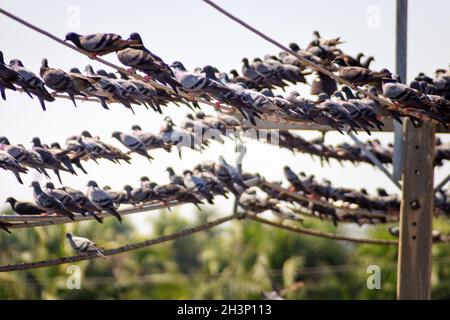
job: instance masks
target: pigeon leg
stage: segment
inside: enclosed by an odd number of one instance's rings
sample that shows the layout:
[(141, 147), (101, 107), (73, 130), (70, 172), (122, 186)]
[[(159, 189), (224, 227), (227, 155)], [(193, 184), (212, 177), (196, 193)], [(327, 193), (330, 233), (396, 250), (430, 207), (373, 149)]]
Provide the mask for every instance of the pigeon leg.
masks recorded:
[(137, 68), (129, 68), (126, 70), (129, 75), (131, 75), (135, 73), (136, 69)]
[(95, 53), (87, 53), (88, 57), (93, 60), (97, 59), (97, 54)]
[(154, 79), (152, 77), (151, 75), (146, 75), (144, 78), (146, 82), (148, 82)]

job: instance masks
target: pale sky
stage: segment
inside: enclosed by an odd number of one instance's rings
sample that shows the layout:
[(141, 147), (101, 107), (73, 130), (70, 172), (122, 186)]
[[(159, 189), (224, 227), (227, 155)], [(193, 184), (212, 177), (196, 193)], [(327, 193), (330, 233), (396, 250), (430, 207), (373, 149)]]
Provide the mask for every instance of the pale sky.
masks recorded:
[[(126, 37), (132, 32), (140, 32), (146, 46), (169, 63), (179, 59), (189, 69), (210, 64), (224, 71), (234, 68), (240, 70), (242, 57), (260, 57), (268, 53), (277, 54), (280, 50), (226, 18), (199, 0), (133, 1), (38, 1), (2, 0), (1, 7), (62, 38), (69, 30), (80, 33), (113, 32)], [(376, 58), (372, 68), (379, 69), (386, 67), (394, 71), (395, 0), (311, 1), (224, 0), (216, 2), (282, 43), (298, 42), (302, 48), (310, 41), (312, 30), (319, 30), (323, 36), (329, 38), (339, 36), (347, 42), (341, 47), (346, 53), (355, 54), (361, 51)], [(7, 91), (7, 101), (0, 101), (0, 134), (8, 137), (12, 143), (21, 143), (28, 147), (32, 138), (37, 135), (46, 143), (57, 141), (63, 143), (66, 137), (79, 133), (85, 129), (124, 149), (119, 143), (109, 137), (114, 130), (128, 131), (133, 124), (140, 124), (144, 130), (157, 131), (165, 114), (172, 116), (176, 123), (190, 110), (184, 107), (169, 106), (163, 116), (136, 106), (136, 116), (120, 105), (112, 105), (109, 112), (96, 103), (79, 102), (76, 109), (70, 101), (60, 99), (47, 105), (47, 112), (42, 111), (37, 99), (32, 100), (23, 94)], [(260, 143), (250, 142), (243, 165), (245, 171), (258, 172), (271, 180), (282, 180), (282, 166), (288, 164), (295, 170), (314, 174), (320, 178), (328, 178), (336, 185), (356, 188), (365, 187), (370, 191), (381, 185), (393, 193), (397, 190), (382, 173), (367, 165), (361, 165), (355, 169), (349, 162), (342, 166), (333, 160), (330, 166), (321, 167), (319, 162), (304, 154), (296, 154)], [(232, 143), (220, 144), (212, 143), (212, 147), (202, 154), (185, 149), (182, 162), (175, 153), (168, 154), (164, 151), (150, 152), (156, 159), (151, 163), (139, 156), (133, 156), (132, 165), (113, 165), (106, 161), (84, 164), (90, 175), (81, 174), (77, 177), (62, 173), (63, 183), (84, 190), (87, 180), (94, 179), (102, 186), (109, 183), (115, 190), (126, 184), (138, 185), (139, 176), (146, 175), (158, 182), (167, 182), (165, 169), (169, 164), (179, 172), (205, 159), (217, 160), (219, 153), (233, 163), (235, 156)], [(409, 21), (408, 81), (422, 70), (431, 76), (436, 68), (446, 68), (449, 63), (450, 46), (449, 42), (450, 22), (448, 15), (450, 4), (447, 0), (437, 0), (430, 2), (410, 0)], [(49, 65), (67, 70), (75, 65), (82, 70), (87, 63), (92, 64), (94, 69), (107, 68), (5, 17), (0, 15), (0, 44), (6, 61), (19, 57), (26, 67), (38, 74), (42, 57), (48, 58)], [(10, 195), (25, 201), (33, 197), (28, 184), (38, 176), (31, 174), (23, 175), (24, 185), (18, 184), (12, 173), (1, 170), (0, 175), (0, 201)], [(331, 133), (327, 135), (327, 143), (338, 143), (350, 139), (339, 134)], [(440, 181), (450, 170), (449, 164), (436, 170), (436, 180)], [(386, 142), (393, 141), (393, 135), (389, 133), (373, 134)], [(297, 132), (305, 137), (315, 137), (317, 132)], [(104, 58), (120, 65), (113, 53)], [(307, 94), (308, 86), (296, 88), (303, 94)], [(231, 202), (219, 201), (229, 211)], [(213, 112), (209, 106), (203, 106), (204, 112)], [(450, 140), (449, 135), (443, 135), (444, 142)], [(360, 138), (367, 139), (369, 135), (361, 133)]]

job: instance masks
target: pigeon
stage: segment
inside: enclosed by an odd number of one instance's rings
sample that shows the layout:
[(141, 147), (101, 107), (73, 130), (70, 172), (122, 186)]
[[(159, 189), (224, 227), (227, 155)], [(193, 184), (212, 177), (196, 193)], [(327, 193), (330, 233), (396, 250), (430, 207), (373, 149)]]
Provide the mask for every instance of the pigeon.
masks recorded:
[(201, 94), (206, 93), (210, 94), (215, 97), (224, 94), (231, 92), (227, 87), (218, 81), (215, 81), (199, 73), (188, 72), (182, 63), (178, 61), (176, 61), (170, 65), (174, 70), (175, 77), (177, 81), (181, 84), (182, 88), (188, 92)]
[(64, 168), (58, 160), (48, 149), (44, 148), (43, 147), (39, 138), (35, 136), (32, 140), (33, 147), (32, 150), (38, 154), (41, 158), (45, 166), (45, 168), (53, 169), (54, 172), (58, 178), (59, 182), (62, 183), (62, 182), (59, 171), (61, 170), (64, 171), (69, 171), (68, 169)]
[(162, 138), (150, 132), (144, 132), (141, 127), (137, 125), (133, 125), (131, 129), (132, 129), (132, 133), (131, 134), (139, 139), (145, 146), (147, 150), (161, 148), (168, 152), (172, 151), (171, 150), (171, 146), (170, 144), (166, 144)]
[(125, 185), (124, 189), (129, 199), (131, 199), (134, 204), (143, 204), (150, 201), (155, 200), (154, 190), (147, 188), (134, 188), (129, 185)]
[(66, 92), (69, 96), (76, 108), (76, 105), (75, 99), (75, 95), (80, 95), (85, 97), (86, 95), (75, 89), (75, 83), (67, 73), (60, 69), (50, 68), (48, 65), (48, 61), (44, 58), (42, 61), (40, 71), (40, 75), (43, 80), (48, 87), (58, 92)]
[(153, 190), (154, 190), (155, 194), (166, 203), (170, 201), (177, 200), (183, 202), (188, 202), (193, 204), (200, 210), (199, 204), (202, 204), (203, 202), (197, 198), (194, 194), (182, 187), (172, 183), (167, 184), (155, 186)]
[(112, 33), (98, 33), (85, 35), (81, 35), (74, 32), (68, 32), (65, 37), (65, 41), (70, 41), (78, 48), (88, 52), (93, 59), (98, 55), (101, 56), (110, 53), (122, 50), (131, 46), (139, 44), (138, 42), (133, 40), (127, 39), (128, 40), (122, 39), (119, 35)]
[(189, 170), (185, 170), (183, 173), (183, 179), (184, 185), (187, 189), (198, 193), (206, 199), (210, 204), (214, 204), (214, 200), (213, 202), (214, 197), (211, 193), (207, 186), (206, 182), (201, 178), (197, 176), (194, 176), (192, 172)]
[(172, 167), (167, 167), (166, 170), (168, 172), (169, 176), (170, 182), (179, 186), (185, 186), (183, 177), (175, 174), (175, 172)]
[(38, 97), (40, 103), (43, 111), (46, 111), (45, 101), (51, 102), (55, 100), (47, 90), (45, 87), (44, 82), (37, 76), (32, 72), (24, 67), (23, 63), (18, 59), (14, 59), (10, 61), (9, 66), (21, 76), (26, 84), (26, 89), (27, 87), (28, 92)]
[(72, 233), (67, 233), (66, 236), (73, 250), (78, 254), (87, 254), (94, 253), (98, 256), (104, 258), (106, 257), (103, 253), (104, 249), (100, 247), (97, 246), (97, 244), (90, 240), (86, 238), (73, 235)]
[(30, 202), (26, 202), (18, 201), (14, 198), (13, 197), (9, 197), (5, 200), (10, 204), (12, 210), (16, 213), (20, 215), (40, 215), (47, 212), (46, 210), (35, 205)]
[(90, 77), (82, 75), (80, 70), (77, 68), (71, 68), (68, 74), (71, 80), (73, 81), (75, 89), (86, 94), (86, 95), (96, 97), (99, 99), (101, 106), (105, 109), (109, 110), (107, 103), (107, 101), (114, 101), (114, 96), (110, 93), (104, 90), (99, 82), (101, 81), (101, 78)]
[(309, 193), (309, 191), (302, 182), (299, 178), (292, 170), (289, 166), (284, 166), (283, 170), (286, 178), (293, 187), (295, 191), (303, 191), (307, 193)]
[(3, 100), (6, 100), (5, 88), (7, 88), (11, 90), (16, 91), (16, 87), (13, 85), (18, 81), (20, 81), (21, 77), (17, 72), (5, 64), (3, 53), (4, 52), (0, 51), (0, 93)]
[(6, 137), (2, 136), (0, 139), (0, 150), (3, 150), (24, 166), (36, 169), (39, 173), (43, 173), (47, 178), (50, 178), (44, 167), (45, 165), (42, 160), (41, 156), (37, 153), (33, 151), (26, 150), (23, 146), (19, 145), (11, 145), (9, 141)]
[(75, 217), (73, 213), (68, 210), (64, 206), (60, 201), (53, 197), (42, 191), (39, 182), (33, 181), (31, 185), (33, 188), (33, 192), (35, 201), (38, 206), (43, 208), (48, 212), (66, 216), (70, 218), (71, 220), (75, 221)]
[(102, 70), (96, 74), (93, 69), (91, 65), (86, 65), (85, 70), (86, 75), (91, 79), (98, 80), (97, 84), (100, 86), (101, 90), (111, 95), (113, 99), (119, 102), (134, 113), (134, 111), (131, 105), (129, 98), (128, 93), (125, 88), (116, 83), (108, 77), (106, 72), (101, 72)]
[(99, 217), (98, 218), (97, 213), (101, 211), (89, 200), (89, 198), (80, 191), (70, 187), (64, 186), (58, 189), (59, 190), (64, 192), (67, 194), (72, 197), (75, 202), (82, 210), (81, 214), (82, 212), (83, 216), (86, 212), (95, 218), (99, 223), (103, 223), (103, 219)]
[(258, 90), (262, 88), (258, 83), (258, 82), (246, 76), (239, 75), (238, 71), (234, 69), (230, 70), (230, 74), (234, 77), (231, 78), (231, 82), (236, 83), (241, 83), (245, 84), (245, 86), (251, 89), (255, 89)]
[(95, 181), (92, 180), (87, 183), (88, 188), (87, 192), (87, 196), (89, 199), (98, 209), (103, 210), (116, 217), (121, 224), (123, 219), (114, 207), (113, 201), (106, 192), (100, 189)]
[(79, 213), (83, 215), (84, 216), (87, 210), (83, 210), (69, 194), (62, 190), (57, 190), (52, 182), (47, 182), (45, 185), (45, 193), (59, 201), (65, 208), (73, 213)]
[(133, 152), (137, 153), (147, 158), (149, 161), (153, 159), (148, 153), (146, 147), (142, 141), (138, 138), (129, 134), (123, 133), (117, 131), (112, 133), (112, 137), (113, 137), (120, 141), (122, 144)]
[(367, 84), (373, 85), (381, 90), (381, 82), (382, 78), (391, 78), (392, 75), (390, 71), (386, 69), (382, 69), (379, 73), (362, 67), (354, 67), (348, 66), (347, 62), (342, 58), (336, 58), (333, 62), (339, 65), (339, 74), (341, 78), (352, 83), (357, 86), (361, 86)]
[(116, 208), (123, 204), (133, 204), (133, 200), (129, 198), (126, 192), (122, 191), (113, 191), (110, 186), (107, 185), (103, 187), (103, 191), (110, 197), (113, 202)]
[(20, 184), (24, 184), (20, 176), (20, 173), (27, 173), (27, 169), (20, 164), (16, 159), (9, 154), (1, 150), (0, 151), (0, 168), (13, 172), (13, 173)]
[(139, 34), (137, 33), (131, 33), (129, 40), (134, 41), (140, 44), (117, 52), (117, 56), (120, 62), (126, 65), (143, 72), (149, 76), (162, 83), (171, 86), (176, 92), (181, 83), (174, 79), (174, 74), (166, 63), (159, 57), (154, 54), (145, 47)]

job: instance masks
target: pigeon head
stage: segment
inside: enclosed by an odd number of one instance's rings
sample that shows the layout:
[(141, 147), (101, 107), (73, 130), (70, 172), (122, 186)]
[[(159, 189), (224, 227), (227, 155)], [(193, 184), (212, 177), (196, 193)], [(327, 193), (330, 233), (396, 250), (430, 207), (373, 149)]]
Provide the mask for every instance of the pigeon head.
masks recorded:
[(294, 97), (298, 97), (301, 95), (296, 91), (291, 91), (289, 95), (291, 95), (289, 96), (296, 98)]
[(253, 62), (262, 62), (262, 59), (257, 57), (258, 58), (254, 58)]
[(133, 189), (134, 188), (129, 185), (125, 185), (123, 189), (126, 191), (127, 191), (127, 193), (131, 192)]
[(10, 144), (9, 140), (4, 136), (1, 136), (0, 139), (0, 144), (10, 145)]
[(348, 99), (354, 99), (356, 98), (351, 89), (351, 88), (345, 85), (343, 86), (341, 86), (341, 90), (345, 93)]
[(97, 72), (97, 74), (103, 76), (108, 77), (108, 73), (104, 70), (102, 69), (98, 69)]
[(113, 132), (111, 136), (114, 138), (118, 139), (119, 140), (120, 140), (121, 132), (117, 131), (116, 131), (114, 132)]
[(88, 74), (93, 74), (95, 73), (93, 69), (92, 65), (88, 64), (87, 66), (86, 64), (84, 71)]
[(70, 32), (66, 34), (64, 42), (65, 41), (70, 41), (77, 45), (81, 45), (80, 42), (80, 35), (74, 32)]
[(87, 186), (90, 187), (98, 187), (98, 185), (95, 181), (91, 180), (89, 182), (88, 180)]
[(29, 186), (32, 187), (36, 190), (40, 190), (40, 188), (41, 190), (40, 185), (38, 181), (32, 181), (31, 185)]
[(342, 100), (345, 100), (345, 98), (342, 92), (338, 90), (334, 92), (333, 95), (338, 98)]
[(172, 118), (168, 116), (167, 115), (164, 119), (165, 122), (171, 125), (174, 125)]
[(274, 96), (273, 92), (269, 89), (267, 88), (265, 88), (263, 89), (259, 92), (265, 96), (270, 97), (274, 97)]
[(183, 64), (179, 61), (177, 61), (173, 62), (170, 66), (172, 68), (184, 71), (186, 71), (186, 69)]
[(194, 120), (194, 116), (191, 114), (187, 114), (186, 117), (187, 118), (191, 120)]
[(318, 94), (318, 100), (322, 101), (327, 100), (330, 98), (328, 94), (324, 92), (322, 92)]
[(66, 233), (65, 237), (69, 239), (72, 238), (73, 234), (72, 236), (72, 233)]
[(249, 66), (249, 62), (248, 58), (246, 58), (244, 57), (241, 61), (243, 62), (244, 66), (248, 67)]
[(38, 137), (34, 137), (31, 142), (35, 147), (40, 147), (42, 146), (41, 143), (40, 139)]
[(108, 78), (114, 79), (117, 79), (117, 77), (113, 72), (109, 72), (109, 73), (107, 74)]
[(48, 182), (45, 184), (45, 188), (50, 190), (54, 190), (55, 188), (54, 184), (52, 182)]
[(11, 206), (12, 208), (14, 205), (17, 201), (16, 199), (12, 197), (8, 197), (5, 202), (5, 203), (9, 203)]
[(230, 74), (234, 76), (232, 77), (238, 77), (239, 76), (239, 72), (238, 74), (237, 70), (233, 69), (231, 71), (230, 69)]
[(139, 43), (140, 44), (144, 43), (143, 42), (141, 36), (136, 32), (132, 32), (134, 33), (131, 33), (128, 40), (133, 40)]
[(113, 189), (109, 186), (109, 185), (105, 185), (103, 188), (104, 191), (109, 191)]
[(142, 128), (138, 125), (134, 125), (130, 128), (134, 131), (142, 131)]
[(48, 60), (45, 58), (43, 58), (41, 62), (41, 69), (44, 68), (45, 68), (45, 69), (49, 67), (48, 64)]
[(148, 186), (148, 187), (152, 188), (152, 189), (156, 187), (158, 185), (154, 182), (150, 182)]
[(172, 167), (167, 167), (166, 170), (170, 175), (175, 175), (175, 173)]
[(192, 175), (192, 171), (188, 170), (184, 170), (183, 173), (183, 175), (189, 175), (187, 174)]
[(53, 148), (61, 149), (61, 147), (59, 143), (58, 142), (55, 142), (51, 143), (50, 147)]
[(300, 48), (297, 43), (292, 42), (292, 43), (289, 44), (289, 47), (292, 51), (296, 52), (300, 50)]
[(141, 182), (146, 182), (151, 180), (146, 176), (142, 176), (140, 179)]
[(75, 68), (71, 68), (70, 71), (70, 72), (74, 73), (81, 74), (80, 70), (78, 68), (74, 67)]
[(205, 117), (205, 113), (202, 111), (200, 111), (196, 113), (196, 118), (199, 119), (204, 119)]
[(202, 69), (205, 74), (207, 78), (211, 78), (214, 79), (216, 78), (215, 73), (215, 68), (210, 65), (207, 65), (202, 68), (204, 69)]
[(360, 191), (362, 194), (367, 195), (368, 195), (368, 193), (366, 189), (365, 188), (361, 188)]
[(81, 136), (88, 138), (92, 138), (92, 136), (90, 132), (86, 130), (84, 130), (83, 132), (82, 130)]
[(9, 65), (11, 66), (15, 66), (24, 67), (23, 63), (18, 59), (11, 59)]
[(346, 58), (347, 57), (339, 56), (335, 58), (332, 62), (340, 66), (349, 66), (348, 62)]

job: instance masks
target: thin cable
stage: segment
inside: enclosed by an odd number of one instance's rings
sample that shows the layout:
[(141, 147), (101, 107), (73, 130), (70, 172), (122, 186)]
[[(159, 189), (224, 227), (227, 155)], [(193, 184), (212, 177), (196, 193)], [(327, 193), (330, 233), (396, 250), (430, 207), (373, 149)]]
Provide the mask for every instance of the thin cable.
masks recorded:
[[(85, 216), (81, 215), (76, 215), (73, 220), (64, 216), (40, 216), (26, 215), (28, 216), (20, 215), (0, 215), (0, 222), (5, 222), (13, 224), (7, 228), (9, 229), (30, 228), (41, 226), (56, 225), (92, 220), (96, 218), (90, 215)], [(118, 211), (121, 216), (132, 214), (145, 212), (167, 208), (171, 208), (185, 204), (188, 202), (170, 202), (165, 204), (157, 203), (147, 204), (144, 206), (120, 210)], [(103, 218), (109, 218), (113, 216), (105, 212), (99, 212), (96, 217)]]
[[(209, 229), (239, 217), (236, 215), (230, 215), (225, 217), (217, 219), (207, 223), (193, 227), (184, 229), (175, 233), (148, 240), (111, 249), (102, 250), (103, 255), (106, 256), (116, 255), (121, 253), (140, 249), (152, 246), (158, 244), (186, 237), (193, 234)], [(78, 261), (89, 260), (99, 258), (95, 253), (86, 253), (88, 254), (71, 256), (54, 259), (26, 263), (12, 264), (0, 266), (0, 272), (20, 271), (46, 267), (76, 262)]]
[(322, 231), (309, 229), (281, 223), (274, 222), (270, 220), (263, 218), (257, 216), (253, 214), (247, 214), (246, 217), (257, 222), (273, 226), (278, 228), (283, 229), (297, 233), (325, 238), (336, 240), (353, 242), (358, 243), (372, 244), (387, 245), (397, 245), (399, 241), (395, 240), (376, 239), (362, 238), (356, 238), (348, 236), (331, 233)]

